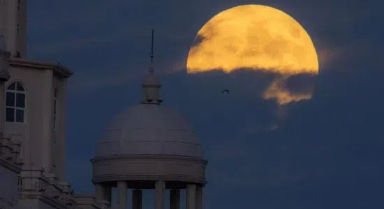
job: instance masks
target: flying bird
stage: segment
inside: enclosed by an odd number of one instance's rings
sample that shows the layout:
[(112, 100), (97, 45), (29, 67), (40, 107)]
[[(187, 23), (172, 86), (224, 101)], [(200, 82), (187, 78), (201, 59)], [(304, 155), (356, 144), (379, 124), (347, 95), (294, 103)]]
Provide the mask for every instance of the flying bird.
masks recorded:
[(227, 89), (224, 90), (220, 93), (225, 93), (225, 92), (229, 94), (229, 90)]

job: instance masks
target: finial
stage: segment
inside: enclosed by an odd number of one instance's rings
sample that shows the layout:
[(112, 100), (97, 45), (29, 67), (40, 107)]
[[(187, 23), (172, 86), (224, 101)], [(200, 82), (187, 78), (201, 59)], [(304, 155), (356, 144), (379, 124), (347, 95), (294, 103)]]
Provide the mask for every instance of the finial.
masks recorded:
[(154, 72), (154, 29), (152, 29), (152, 33), (151, 46), (151, 52), (150, 57), (151, 61), (150, 70), (149, 69), (150, 74), (153, 74)]
[(144, 77), (142, 85), (143, 89), (143, 98), (141, 102), (143, 104), (152, 104), (159, 105), (163, 102), (160, 98), (160, 89), (161, 85), (159, 79), (155, 74), (154, 76), (154, 31), (152, 28), (152, 36), (151, 51), (150, 55), (151, 63), (149, 71), (149, 75), (147, 75)]

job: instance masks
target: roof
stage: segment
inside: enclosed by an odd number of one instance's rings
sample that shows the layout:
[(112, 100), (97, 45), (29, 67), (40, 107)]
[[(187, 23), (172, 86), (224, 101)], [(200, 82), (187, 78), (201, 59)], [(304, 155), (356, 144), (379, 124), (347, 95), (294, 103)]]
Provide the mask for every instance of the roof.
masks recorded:
[(96, 153), (96, 157), (103, 157), (121, 155), (176, 155), (204, 159), (202, 147), (191, 125), (178, 112), (160, 105), (150, 104), (142, 104), (131, 107), (120, 113), (114, 118), (108, 127), (104, 132), (97, 144)]

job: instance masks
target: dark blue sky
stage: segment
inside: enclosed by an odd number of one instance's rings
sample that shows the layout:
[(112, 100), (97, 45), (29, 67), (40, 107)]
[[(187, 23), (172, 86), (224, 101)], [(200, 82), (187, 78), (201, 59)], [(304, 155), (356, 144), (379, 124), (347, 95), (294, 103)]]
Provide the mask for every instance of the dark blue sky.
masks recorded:
[[(71, 0), (61, 1), (39, 0), (29, 2), (29, 58), (61, 62), (75, 72), (69, 83), (70, 89), (69, 93), (67, 146), (68, 178), (77, 192), (93, 192), (91, 181), (92, 173), (90, 159), (94, 156), (95, 145), (103, 129), (114, 115), (129, 106), (138, 104), (141, 95), (140, 80), (149, 67), (150, 29), (154, 26), (156, 33), (156, 69), (162, 76), (164, 105), (176, 108), (185, 115), (194, 126), (203, 144), (209, 163), (207, 172), (208, 184), (205, 191), (205, 208), (249, 208), (276, 209), (299, 208), (314, 209), (367, 208), (372, 209), (383, 208), (384, 168), (384, 133), (382, 129), (384, 113), (384, 81), (384, 53), (382, 48), (384, 44), (383, 13), (384, 4), (377, 0), (318, 0), (266, 0), (262, 1), (240, 0), (162, 0), (112, 0)], [(261, 100), (258, 94), (266, 87), (258, 84), (259, 75), (248, 72), (239, 72), (228, 75), (217, 73), (190, 76), (185, 73), (185, 61), (189, 49), (198, 30), (213, 16), (223, 10), (239, 5), (252, 3), (268, 5), (280, 9), (295, 18), (309, 33), (317, 49), (320, 62), (320, 73), (316, 80), (314, 99), (279, 107), (272, 101)], [(223, 87), (231, 89), (230, 95), (219, 94)], [(270, 126), (279, 123), (279, 128), (271, 131)], [(284, 112), (284, 118), (276, 117)]]

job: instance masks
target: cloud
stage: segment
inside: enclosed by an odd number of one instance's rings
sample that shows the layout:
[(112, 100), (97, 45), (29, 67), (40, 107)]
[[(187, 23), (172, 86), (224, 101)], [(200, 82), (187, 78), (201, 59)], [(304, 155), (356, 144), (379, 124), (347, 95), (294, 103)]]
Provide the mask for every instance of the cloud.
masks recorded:
[(327, 69), (329, 69), (329, 65), (330, 65), (335, 61), (342, 56), (343, 50), (343, 48), (341, 47), (339, 48), (327, 48), (318, 50), (318, 55), (320, 67), (319, 66), (320, 70)]
[[(269, 86), (263, 93), (263, 98), (267, 100), (270, 99), (274, 99), (280, 105), (286, 105), (293, 102), (299, 102), (303, 100), (308, 100), (312, 98), (312, 93), (315, 83), (314, 85), (313, 79), (309, 79), (317, 75), (300, 74), (295, 76), (281, 76), (275, 80), (271, 82)], [(296, 78), (300, 78), (304, 77), (305, 83), (298, 83)]]

